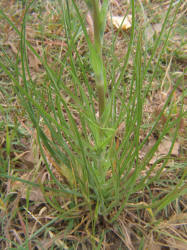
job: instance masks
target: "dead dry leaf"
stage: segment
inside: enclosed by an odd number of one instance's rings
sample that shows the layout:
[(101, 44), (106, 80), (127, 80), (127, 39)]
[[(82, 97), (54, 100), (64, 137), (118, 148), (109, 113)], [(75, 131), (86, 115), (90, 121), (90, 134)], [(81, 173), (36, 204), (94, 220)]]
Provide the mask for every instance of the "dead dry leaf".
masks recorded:
[(32, 187), (29, 191), (27, 187), (24, 187), (21, 192), (22, 198), (26, 199), (27, 197), (28, 192), (29, 194), (29, 200), (32, 201), (44, 203), (46, 202), (43, 194), (40, 188), (34, 187)]
[[(42, 65), (41, 61), (40, 61), (36, 55), (34, 55), (30, 50), (28, 53), (29, 64), (30, 68), (34, 69), (36, 72), (39, 72), (40, 68)], [(37, 49), (39, 50), (39, 46)], [(40, 51), (41, 53), (41, 48)]]
[(155, 23), (157, 24), (153, 24), (153, 28), (156, 34), (159, 34), (162, 28), (163, 24), (161, 23)]
[[(164, 139), (160, 144), (158, 147), (158, 149), (155, 153), (151, 160), (150, 160), (149, 164), (153, 164), (161, 157), (168, 155), (170, 148), (173, 142), (168, 139)], [(143, 159), (148, 152), (149, 152), (156, 142), (156, 140), (155, 138), (151, 138), (148, 144), (143, 147), (139, 155), (140, 159)], [(171, 152), (171, 155), (177, 157), (179, 154), (180, 143), (176, 141), (173, 146), (173, 148)]]
[[(166, 139), (162, 141), (158, 148), (158, 153), (161, 155), (167, 155), (169, 151), (172, 144), (172, 142), (170, 140)], [(173, 146), (173, 148), (171, 152), (171, 155), (176, 156), (178, 156), (179, 152), (179, 150), (180, 144), (177, 142), (175, 142)]]
[[(44, 203), (45, 201), (44, 195), (39, 187), (32, 186), (29, 187), (24, 183), (20, 181), (16, 181), (12, 183), (12, 187), (11, 185), (13, 191), (16, 190), (18, 190), (20, 193), (21, 198), (26, 199), (27, 199), (29, 193), (29, 200), (32, 201)], [(29, 172), (31, 173), (26, 173), (20, 177), (20, 178), (24, 180), (29, 181), (31, 180), (31, 174), (33, 173)]]
[(22, 156), (22, 158), (21, 159), (26, 166), (30, 167), (34, 167), (37, 161), (36, 162), (36, 157), (34, 157), (34, 155), (32, 151), (31, 150), (27, 152)]
[(14, 54), (17, 55), (18, 53), (18, 47), (17, 49), (18, 45), (17, 44), (10, 41), (9, 42), (8, 40), (7, 45), (9, 45)]
[(140, 159), (143, 159), (148, 152), (149, 152), (156, 142), (156, 140), (153, 136), (149, 141), (149, 142), (146, 146), (145, 144), (139, 154)]
[(123, 16), (113, 16), (108, 18), (110, 18), (110, 22), (114, 25), (115, 28), (119, 30), (120, 29), (125, 31), (129, 29), (130, 27), (131, 29), (132, 21), (132, 15), (128, 15), (124, 18)]

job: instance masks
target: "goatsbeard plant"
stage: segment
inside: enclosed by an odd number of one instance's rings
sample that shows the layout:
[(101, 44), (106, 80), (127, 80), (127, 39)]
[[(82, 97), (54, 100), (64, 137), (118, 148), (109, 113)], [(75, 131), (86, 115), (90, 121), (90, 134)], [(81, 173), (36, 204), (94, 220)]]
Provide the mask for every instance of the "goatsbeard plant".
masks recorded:
[[(164, 160), (158, 172), (156, 170), (156, 162), (145, 177), (141, 174), (146, 168), (158, 147), (159, 143), (172, 127), (177, 127), (179, 120), (166, 122), (158, 140), (140, 162), (139, 152), (147, 141), (157, 125), (166, 108), (170, 117), (170, 104), (175, 87), (171, 92), (163, 108), (151, 127), (144, 140), (140, 143), (140, 133), (142, 121), (142, 111), (147, 92), (143, 88), (143, 82), (159, 45), (167, 23), (169, 14), (172, 8), (172, 0), (169, 7), (160, 33), (147, 60), (146, 55), (142, 56), (142, 29), (138, 33), (135, 46), (134, 38), (135, 30), (135, 11), (134, 0), (131, 1), (132, 26), (127, 50), (121, 64), (115, 67), (113, 71), (119, 71), (118, 78), (111, 81), (111, 91), (108, 91), (107, 76), (102, 54), (104, 33), (109, 5), (109, 0), (103, 0), (102, 4), (97, 0), (85, 0), (90, 15), (89, 32), (87, 30), (81, 13), (74, 0), (72, 1), (80, 26), (72, 21), (69, 5), (71, 1), (58, 1), (62, 18), (62, 25), (66, 32), (67, 51), (61, 59), (59, 72), (55, 71), (53, 67), (49, 65), (46, 56), (41, 56), (26, 38), (26, 22), (30, 5), (26, 7), (21, 33), (15, 26), (9, 18), (1, 11), (2, 15), (17, 33), (21, 41), (21, 53), (16, 61), (21, 61), (21, 70), (18, 64), (12, 64), (15, 74), (1, 63), (3, 69), (15, 84), (15, 88), (23, 106), (29, 115), (37, 134), (37, 139), (44, 162), (50, 174), (53, 185), (53, 191), (56, 195), (50, 197), (46, 194), (47, 201), (60, 212), (65, 212), (59, 199), (59, 192), (67, 199), (71, 200), (66, 216), (84, 207), (86, 212), (88, 207), (93, 215), (93, 224), (97, 221), (98, 215), (103, 215), (105, 219), (111, 221), (115, 220), (129, 201), (131, 195), (143, 190), (147, 185), (159, 178), (168, 158)], [(91, 88), (87, 70), (80, 55), (76, 48), (76, 44), (82, 33), (86, 39), (90, 55), (90, 61), (95, 77), (95, 87)], [(29, 67), (28, 50), (36, 56), (41, 63), (45, 72), (45, 82), (38, 87), (37, 80), (32, 78)], [(128, 87), (123, 81), (130, 55), (133, 57), (133, 69), (132, 78)], [(179, 1), (163, 47), (158, 56), (157, 61), (159, 60), (165, 48), (181, 1)], [(115, 208), (119, 208), (113, 217), (108, 217)], [(152, 70), (154, 77), (158, 66), (157, 62)], [(66, 67), (69, 71), (68, 77), (63, 77)], [(75, 65), (81, 69), (81, 77)], [(168, 156), (174, 144), (174, 137)], [(58, 173), (54, 175), (53, 166)], [(46, 81), (50, 83), (46, 89)], [(154, 208), (158, 204), (154, 200)], [(132, 197), (131, 204), (135, 202)], [(150, 174), (155, 171), (154, 176)], [(43, 190), (45, 195), (45, 184)], [(152, 78), (148, 87), (149, 88), (151, 84)], [(119, 131), (123, 127), (122, 133)], [(148, 204), (151, 209), (152, 204)], [(62, 178), (58, 178), (59, 174)]]

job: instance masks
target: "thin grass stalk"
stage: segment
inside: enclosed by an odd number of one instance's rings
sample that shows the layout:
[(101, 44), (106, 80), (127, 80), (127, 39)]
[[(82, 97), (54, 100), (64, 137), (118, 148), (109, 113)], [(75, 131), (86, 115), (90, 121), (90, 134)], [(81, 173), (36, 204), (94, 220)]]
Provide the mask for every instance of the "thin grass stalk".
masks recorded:
[(105, 108), (105, 96), (104, 81), (103, 68), (102, 49), (102, 44), (100, 34), (100, 23), (99, 8), (97, 0), (93, 1), (93, 14), (94, 32), (94, 36), (95, 52), (98, 56), (98, 60), (102, 63), (101, 64), (100, 72), (95, 72), (96, 84), (97, 91), (98, 95), (99, 103), (99, 114), (100, 120), (102, 116)]
[[(104, 10), (105, 12), (108, 7), (107, 5), (102, 9), (99, 5), (99, 1), (97, 0), (87, 0), (86, 2), (90, 11), (93, 23), (93, 35), (94, 37), (93, 46), (90, 50), (92, 59), (91, 61), (95, 76), (97, 93), (98, 95), (99, 111), (99, 115), (100, 121), (105, 109), (105, 101), (106, 103), (105, 96), (105, 81), (104, 68), (102, 54), (103, 31), (106, 21), (106, 16), (103, 21), (101, 18), (102, 12), (101, 10)], [(105, 1), (105, 5), (106, 3), (108, 1)]]

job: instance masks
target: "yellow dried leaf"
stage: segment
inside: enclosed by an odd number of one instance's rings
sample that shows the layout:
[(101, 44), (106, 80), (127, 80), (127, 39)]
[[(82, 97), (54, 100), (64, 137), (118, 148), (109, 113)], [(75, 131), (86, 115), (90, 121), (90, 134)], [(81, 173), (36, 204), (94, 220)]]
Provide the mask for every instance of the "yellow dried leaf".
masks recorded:
[(123, 30), (127, 30), (131, 27), (132, 19), (132, 15), (127, 15), (125, 18), (121, 16), (112, 16), (111, 20), (112, 24), (116, 27), (115, 28)]

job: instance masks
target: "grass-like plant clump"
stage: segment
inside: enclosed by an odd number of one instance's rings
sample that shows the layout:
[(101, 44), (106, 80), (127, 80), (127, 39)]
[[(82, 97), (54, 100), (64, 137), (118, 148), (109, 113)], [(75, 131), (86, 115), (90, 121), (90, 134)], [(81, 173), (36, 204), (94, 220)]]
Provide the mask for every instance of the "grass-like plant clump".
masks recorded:
[[(30, 123), (23, 127), (29, 130), (32, 138), (32, 168), (25, 171), (17, 165), (13, 168), (10, 162), (17, 162), (23, 155), (19, 153), (12, 157), (11, 149), (12, 135), (10, 126), (1, 125), (6, 128), (5, 150), (2, 155), (6, 155), (6, 160), (2, 157), (2, 169), (0, 173), (2, 178), (12, 184), (12, 190), (25, 189), (24, 194), (20, 191), (17, 199), (10, 193), (1, 194), (0, 206), (5, 216), (6, 224), (2, 218), (2, 230), (5, 229), (2, 246), (16, 247), (22, 249), (30, 249), (34, 246), (42, 250), (42, 242), (46, 239), (45, 248), (55, 246), (59, 249), (93, 249), (103, 249), (110, 243), (111, 231), (123, 240), (117, 245), (123, 249), (143, 249), (157, 243), (167, 245), (166, 235), (174, 240), (175, 244), (181, 242), (186, 243), (182, 233), (177, 235), (170, 230), (163, 231), (161, 217), (167, 218), (168, 207), (186, 193), (187, 188), (185, 180), (187, 173), (184, 161), (173, 158), (178, 155), (179, 136), (184, 137), (184, 100), (187, 93), (183, 90), (177, 102), (176, 95), (178, 88), (184, 85), (184, 72), (174, 81), (165, 84), (171, 61), (165, 73), (161, 70), (164, 57), (167, 62), (166, 54), (177, 16), (184, 1), (170, 1), (165, 12), (159, 32), (150, 37), (150, 26), (141, 1), (130, 1), (126, 14), (132, 17), (131, 27), (127, 34), (121, 30), (116, 31), (114, 27), (107, 33), (109, 22), (112, 18), (112, 11), (109, 0), (86, 0), (81, 2), (73, 0), (71, 1), (49, 1), (54, 11), (54, 23), (49, 24), (48, 32), (42, 24), (43, 8), (35, 1), (27, 1), (21, 6), (22, 12), (21, 22), (16, 24), (3, 8), (0, 11), (1, 20), (14, 32), (19, 45), (13, 58), (9, 55), (6, 47), (1, 46), (1, 56), (0, 63), (1, 71), (12, 84), (13, 90), (19, 100), (23, 114)], [(153, 115), (146, 110), (156, 88), (166, 89), (162, 102), (157, 106)], [(20, 222), (23, 228), (24, 237), (18, 235), (12, 237), (6, 226), (14, 219)], [(33, 36), (28, 25), (39, 11), (41, 22)], [(125, 44), (125, 49), (118, 48), (120, 55), (115, 54), (119, 35)], [(40, 199), (37, 218), (30, 210)], [(9, 215), (11, 202), (16, 208), (13, 215)], [(176, 179), (168, 180), (168, 175), (178, 172)], [(46, 223), (41, 216), (45, 209), (50, 210), (46, 215)], [(41, 197), (33, 199), (33, 189)], [(49, 38), (55, 46), (49, 51)], [(33, 43), (33, 37), (39, 41), (37, 48)], [(18, 133), (19, 125), (15, 125), (14, 134)], [(143, 14), (144, 23), (138, 19)], [(182, 216), (187, 216), (180, 206)], [(61, 43), (58, 51), (56, 41)], [(160, 85), (155, 85), (155, 80), (160, 81)], [(29, 228), (32, 223), (36, 230)], [(1, 104), (1, 112), (5, 112)], [(53, 240), (49, 241), (47, 234)], [(21, 201), (22, 206), (17, 205)]]

